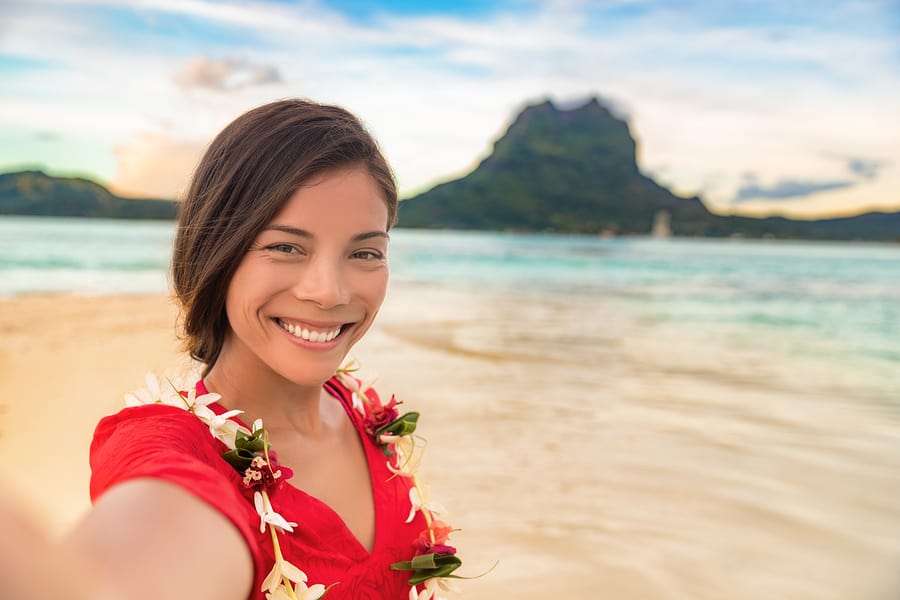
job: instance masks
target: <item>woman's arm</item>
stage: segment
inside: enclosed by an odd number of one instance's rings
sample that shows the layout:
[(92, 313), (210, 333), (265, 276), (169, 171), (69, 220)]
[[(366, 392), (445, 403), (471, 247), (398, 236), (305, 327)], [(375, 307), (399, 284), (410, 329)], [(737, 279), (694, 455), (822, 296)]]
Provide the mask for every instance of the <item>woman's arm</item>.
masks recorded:
[(246, 600), (250, 594), (253, 577), (252, 556), (241, 534), (225, 516), (177, 485), (156, 479), (145, 478), (131, 480), (113, 487), (103, 494), (93, 509), (65, 542), (63, 547), (71, 556), (82, 555), (91, 570), (91, 579), (102, 582), (115, 592), (114, 596), (131, 600), (157, 600), (161, 598), (189, 598), (199, 600)]
[(47, 598), (64, 598), (68, 600), (92, 600), (103, 596), (89, 592), (89, 584), (81, 567), (81, 559), (77, 557), (73, 560), (64, 560), (58, 546), (53, 546), (48, 543), (45, 532), (37, 526), (37, 521), (20, 505), (12, 501), (10, 494), (0, 492), (0, 598), (35, 600)]
[(250, 594), (253, 576), (252, 557), (244, 539), (231, 522), (217, 511), (178, 486), (161, 480), (144, 478), (129, 481), (110, 488), (83, 521), (62, 544), (51, 544), (26, 514), (0, 493), (0, 597), (21, 600), (45, 600), (50, 597), (70, 600), (158, 600), (162, 598), (190, 598), (194, 600), (246, 600)]

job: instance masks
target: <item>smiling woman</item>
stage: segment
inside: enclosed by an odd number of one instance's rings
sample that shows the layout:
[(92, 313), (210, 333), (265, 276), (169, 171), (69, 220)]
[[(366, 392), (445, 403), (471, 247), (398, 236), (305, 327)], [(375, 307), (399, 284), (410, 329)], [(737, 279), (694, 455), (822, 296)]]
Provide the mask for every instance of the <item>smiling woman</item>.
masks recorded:
[[(92, 574), (79, 585), (87, 597), (250, 599), (385, 598), (438, 598), (460, 561), (447, 539), (452, 529), (442, 522), (415, 473), (422, 449), (413, 436), (418, 413), (399, 414), (395, 398), (385, 403), (343, 365), (351, 348), (367, 332), (386, 295), (389, 231), (396, 214), (397, 194), (391, 172), (377, 145), (355, 117), (340, 108), (292, 99), (262, 106), (239, 117), (213, 141), (199, 165), (183, 204), (174, 245), (172, 276), (175, 295), (181, 305), (185, 347), (198, 364), (198, 374), (191, 379), (162, 381), (148, 375), (147, 387), (126, 396), (127, 408), (99, 422), (91, 448), (91, 498), (96, 506), (66, 541), (65, 552), (84, 561), (75, 571)], [(0, 582), (0, 597), (43, 598), (46, 592), (22, 596), (20, 581)], [(183, 569), (185, 555), (191, 557), (192, 569)], [(34, 536), (19, 536), (33, 545)]]

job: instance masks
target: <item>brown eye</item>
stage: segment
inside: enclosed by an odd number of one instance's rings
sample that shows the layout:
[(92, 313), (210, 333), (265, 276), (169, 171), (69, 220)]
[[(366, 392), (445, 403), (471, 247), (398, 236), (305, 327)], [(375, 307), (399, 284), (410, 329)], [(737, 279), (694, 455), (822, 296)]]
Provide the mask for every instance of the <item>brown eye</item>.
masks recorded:
[(364, 261), (381, 260), (384, 258), (384, 254), (375, 250), (368, 250), (360, 250), (353, 253), (353, 258), (364, 260)]
[(289, 244), (274, 244), (267, 247), (267, 249), (272, 251), (281, 253), (290, 254), (299, 253), (299, 250), (295, 247)]

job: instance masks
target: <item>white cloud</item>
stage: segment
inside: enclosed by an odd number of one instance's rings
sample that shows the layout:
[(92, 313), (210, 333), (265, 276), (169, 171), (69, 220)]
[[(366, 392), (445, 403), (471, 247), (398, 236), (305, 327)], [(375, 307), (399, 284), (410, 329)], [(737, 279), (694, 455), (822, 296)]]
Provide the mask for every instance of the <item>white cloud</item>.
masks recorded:
[[(91, 1), (59, 0), (13, 11), (11, 24), (0, 40), (0, 51), (59, 61), (54, 77), (20, 75), (13, 83), (22, 95), (0, 99), (0, 117), (34, 122), (34, 128), (95, 127), (113, 142), (149, 156), (152, 144), (140, 152), (132, 145), (145, 134), (205, 144), (228, 120), (252, 106), (280, 97), (301, 96), (344, 105), (360, 115), (380, 138), (407, 193), (472, 167), (525, 101), (548, 97), (564, 100), (596, 94), (613, 100), (629, 117), (643, 167), (683, 193), (699, 193), (716, 206), (726, 209), (748, 172), (757, 174), (763, 183), (823, 178), (834, 166), (829, 151), (900, 163), (900, 149), (890, 132), (900, 130), (900, 118), (891, 101), (900, 96), (900, 79), (893, 68), (899, 43), (892, 37), (808, 26), (772, 27), (710, 25), (700, 11), (668, 11), (651, 2), (607, 2), (650, 9), (618, 29), (590, 15), (597, 2), (550, 2), (532, 12), (513, 12), (515, 2), (477, 19), (445, 16), (419, 17), (382, 16), (370, 23), (351, 21), (320, 3), (220, 3), (198, 0)], [(164, 50), (146, 40), (123, 49), (117, 36), (105, 36), (87, 11), (67, 12), (66, 19), (54, 18), (53, 6), (80, 7), (86, 5), (134, 6), (147, 15), (187, 16), (240, 33), (248, 42), (236, 48), (201, 37)], [(119, 185), (139, 179), (121, 176)], [(270, 79), (268, 86), (245, 85)], [(134, 159), (130, 172), (145, 164)], [(858, 204), (867, 200), (859, 187)]]

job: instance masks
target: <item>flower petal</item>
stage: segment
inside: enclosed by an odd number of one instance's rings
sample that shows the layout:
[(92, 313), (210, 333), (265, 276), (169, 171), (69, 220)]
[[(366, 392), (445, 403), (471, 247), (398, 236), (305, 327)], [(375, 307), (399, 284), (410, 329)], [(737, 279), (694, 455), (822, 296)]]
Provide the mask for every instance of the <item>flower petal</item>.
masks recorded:
[(293, 532), (293, 528), (297, 526), (297, 523), (293, 522), (289, 522), (278, 513), (273, 511), (271, 511), (266, 513), (262, 520), (284, 531)]
[(263, 499), (262, 495), (258, 490), (254, 494), (254, 505), (257, 512), (260, 517), (260, 533), (265, 533), (266, 525), (266, 513)]
[(273, 593), (266, 593), (266, 600), (292, 600), (291, 596), (288, 593), (283, 586), (279, 586)]
[(412, 522), (415, 517), (415, 514), (418, 509), (417, 505), (412, 505), (410, 511), (409, 515), (405, 521), (407, 524)]
[(360, 394), (355, 391), (351, 395), (352, 401), (352, 407), (359, 413), (364, 417), (365, 415), (365, 408), (361, 399), (360, 398)]
[(322, 584), (314, 584), (308, 588), (300, 598), (300, 600), (318, 600), (324, 595), (326, 591), (326, 587)]
[(384, 444), (392, 444), (396, 442), (402, 436), (398, 436), (388, 433), (384, 433), (379, 436), (379, 443)]
[(265, 591), (274, 592), (281, 585), (282, 575), (281, 567), (282, 563), (280, 561), (276, 561), (271, 570), (264, 580), (261, 586), (261, 591)]
[(214, 402), (218, 402), (221, 398), (221, 394), (210, 392), (195, 398), (194, 405), (199, 405), (206, 406)]
[(306, 573), (288, 561), (281, 561), (282, 575), (291, 581), (297, 583), (299, 582), (304, 583), (309, 579)]

